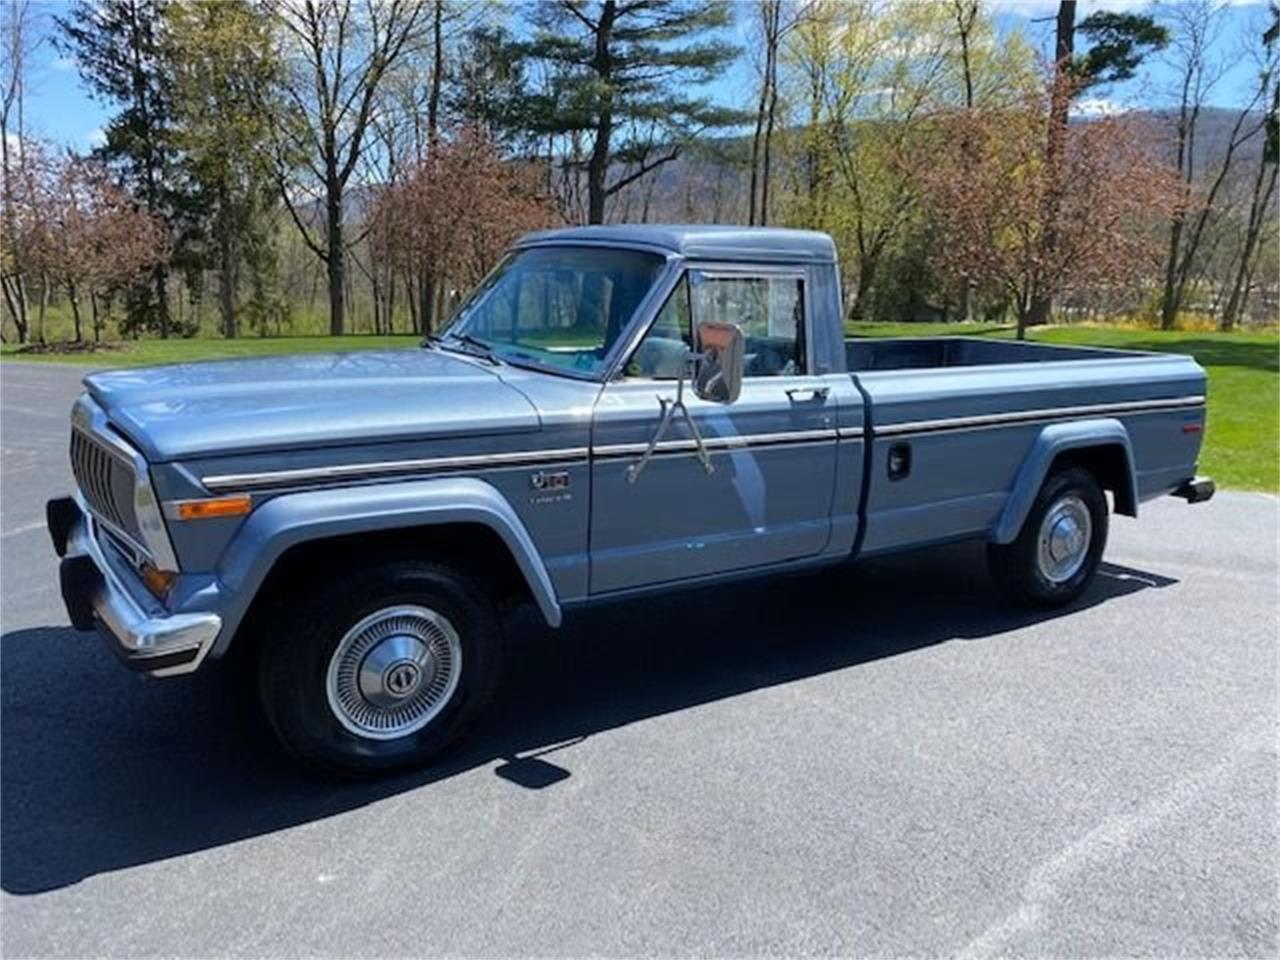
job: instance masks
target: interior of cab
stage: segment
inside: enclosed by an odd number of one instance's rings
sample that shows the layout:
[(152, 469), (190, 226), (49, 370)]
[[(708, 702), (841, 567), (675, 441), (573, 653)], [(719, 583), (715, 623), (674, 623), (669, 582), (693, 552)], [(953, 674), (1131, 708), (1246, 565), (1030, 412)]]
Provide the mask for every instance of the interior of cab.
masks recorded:
[(685, 370), (686, 357), (694, 347), (693, 326), (708, 321), (729, 322), (738, 325), (744, 336), (744, 376), (749, 377), (791, 376), (805, 373), (803, 282), (800, 278), (788, 276), (707, 276), (691, 270), (677, 284), (628, 364), (625, 373), (630, 377), (654, 379), (677, 379)]

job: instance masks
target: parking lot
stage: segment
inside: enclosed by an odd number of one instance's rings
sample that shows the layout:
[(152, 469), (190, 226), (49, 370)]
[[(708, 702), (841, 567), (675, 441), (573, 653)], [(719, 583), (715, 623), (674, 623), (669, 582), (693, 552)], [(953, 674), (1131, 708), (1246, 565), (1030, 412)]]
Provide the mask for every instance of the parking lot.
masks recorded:
[(1144, 505), (1140, 521), (1115, 518), (1104, 574), (1075, 609), (1043, 616), (1009, 609), (988, 581), (981, 548), (965, 545), (801, 577), (689, 593), (580, 613), (558, 634), (523, 616), (511, 622), (512, 669), (492, 717), (444, 767), (370, 784), (334, 784), (297, 769), (277, 752), (229, 670), (215, 664), (193, 676), (157, 682), (127, 673), (95, 637), (68, 629), (43, 518), (44, 499), (70, 488), (66, 418), (82, 369), (7, 363), (1, 368), (3, 473), (0, 545), (3, 598), (0, 664), (0, 934), (4, 956), (169, 955), (301, 956), (856, 955), (928, 956), (1125, 955), (1275, 956), (1278, 945), (1277, 832), (1278, 500), (1268, 495), (1226, 492), (1202, 507), (1171, 500)]

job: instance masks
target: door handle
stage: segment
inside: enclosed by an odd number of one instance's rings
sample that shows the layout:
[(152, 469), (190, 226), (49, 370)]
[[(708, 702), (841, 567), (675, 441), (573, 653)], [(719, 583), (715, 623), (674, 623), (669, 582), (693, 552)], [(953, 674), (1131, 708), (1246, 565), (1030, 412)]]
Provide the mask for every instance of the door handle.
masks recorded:
[(829, 396), (830, 388), (826, 386), (818, 387), (795, 387), (786, 389), (785, 392), (789, 399), (794, 402), (806, 395), (812, 400), (824, 400)]

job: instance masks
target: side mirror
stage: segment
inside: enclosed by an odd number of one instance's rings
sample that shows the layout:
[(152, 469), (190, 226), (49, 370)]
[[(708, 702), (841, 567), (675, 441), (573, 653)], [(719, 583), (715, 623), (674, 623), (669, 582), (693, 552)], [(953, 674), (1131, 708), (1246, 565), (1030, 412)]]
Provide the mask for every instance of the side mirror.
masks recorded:
[(694, 371), (693, 384), (696, 395), (701, 399), (724, 404), (730, 404), (736, 401), (740, 394), (744, 370), (744, 339), (741, 329), (736, 324), (708, 321), (699, 325), (698, 332), (701, 352)]

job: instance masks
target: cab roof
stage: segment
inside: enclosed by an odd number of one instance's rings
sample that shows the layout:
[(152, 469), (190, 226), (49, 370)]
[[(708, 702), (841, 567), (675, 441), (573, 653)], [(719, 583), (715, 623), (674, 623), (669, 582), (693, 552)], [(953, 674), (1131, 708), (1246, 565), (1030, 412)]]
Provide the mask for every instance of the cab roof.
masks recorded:
[(821, 232), (770, 227), (747, 227), (727, 225), (678, 225), (641, 224), (637, 225), (596, 225), (534, 232), (524, 236), (518, 243), (519, 247), (564, 244), (595, 244), (613, 246), (657, 248), (689, 258), (729, 261), (835, 263), (835, 248), (829, 236)]

